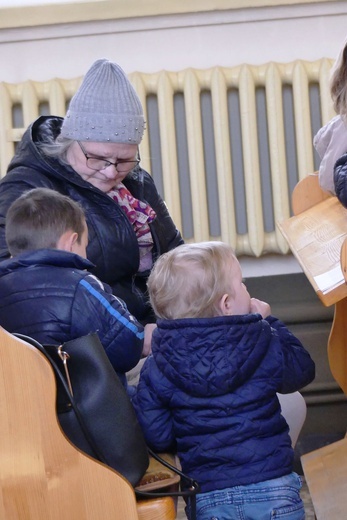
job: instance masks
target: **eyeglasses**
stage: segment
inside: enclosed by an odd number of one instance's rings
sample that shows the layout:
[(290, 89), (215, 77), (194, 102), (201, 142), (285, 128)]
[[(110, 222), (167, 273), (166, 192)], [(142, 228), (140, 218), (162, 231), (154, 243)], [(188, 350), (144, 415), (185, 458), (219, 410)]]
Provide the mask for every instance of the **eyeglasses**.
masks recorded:
[(80, 141), (77, 141), (86, 159), (86, 165), (91, 169), (97, 171), (105, 169), (112, 165), (114, 166), (119, 173), (128, 173), (140, 163), (140, 156), (138, 150), (138, 159), (134, 160), (130, 160), (124, 159), (126, 160), (119, 159), (114, 163), (105, 159), (96, 157), (92, 157), (88, 155), (86, 151), (82, 145)]

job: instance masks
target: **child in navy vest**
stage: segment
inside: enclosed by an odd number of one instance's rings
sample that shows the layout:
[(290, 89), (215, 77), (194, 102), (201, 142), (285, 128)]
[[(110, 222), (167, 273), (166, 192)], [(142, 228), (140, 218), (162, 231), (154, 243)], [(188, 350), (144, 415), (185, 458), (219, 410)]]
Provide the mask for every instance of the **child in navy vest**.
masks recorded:
[[(158, 259), (148, 281), (150, 299), (158, 319), (152, 338), (152, 355), (145, 361), (133, 402), (148, 444), (157, 451), (177, 451), (184, 472), (199, 482), (202, 491), (197, 497), (197, 516), (199, 520), (268, 519), (284, 515), (287, 520), (303, 520), (305, 515), (300, 493), (301, 479), (293, 470), (293, 451), (286, 421), (282, 415), (277, 393), (292, 393), (310, 383), (315, 377), (315, 365), (309, 354), (298, 340), (281, 321), (271, 315), (270, 306), (265, 302), (251, 298), (243, 282), (241, 269), (231, 247), (221, 242), (181, 245)], [(188, 519), (191, 512), (186, 508)]]

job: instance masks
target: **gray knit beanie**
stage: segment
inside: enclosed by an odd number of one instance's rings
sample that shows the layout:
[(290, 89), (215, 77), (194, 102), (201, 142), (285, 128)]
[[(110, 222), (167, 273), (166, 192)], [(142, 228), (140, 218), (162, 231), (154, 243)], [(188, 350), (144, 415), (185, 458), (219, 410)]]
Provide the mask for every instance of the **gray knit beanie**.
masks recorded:
[(61, 128), (61, 136), (74, 140), (97, 142), (111, 142), (118, 143), (139, 144), (143, 136), (145, 124), (142, 106), (138, 95), (120, 66), (105, 59), (98, 59), (91, 67), (86, 74), (80, 87), (71, 100)]

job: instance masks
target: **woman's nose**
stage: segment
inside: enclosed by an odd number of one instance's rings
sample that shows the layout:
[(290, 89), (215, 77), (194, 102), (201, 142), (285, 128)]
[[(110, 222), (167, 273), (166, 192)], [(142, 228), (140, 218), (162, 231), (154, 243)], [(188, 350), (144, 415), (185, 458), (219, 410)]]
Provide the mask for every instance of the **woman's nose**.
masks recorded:
[(110, 164), (105, 168), (103, 170), (104, 175), (109, 179), (113, 179), (117, 177), (118, 175), (118, 171), (115, 165), (114, 164)]

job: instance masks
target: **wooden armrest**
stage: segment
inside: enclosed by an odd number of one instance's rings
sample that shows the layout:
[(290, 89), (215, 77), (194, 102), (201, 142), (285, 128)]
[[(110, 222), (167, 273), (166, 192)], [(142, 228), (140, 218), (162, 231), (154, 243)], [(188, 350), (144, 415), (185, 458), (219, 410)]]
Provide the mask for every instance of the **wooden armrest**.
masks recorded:
[(142, 500), (137, 502), (137, 511), (139, 520), (174, 520), (176, 517), (176, 508), (174, 500), (172, 497), (162, 497), (154, 499)]

